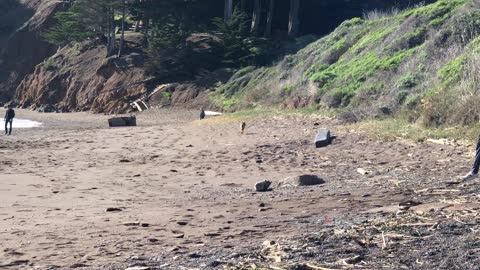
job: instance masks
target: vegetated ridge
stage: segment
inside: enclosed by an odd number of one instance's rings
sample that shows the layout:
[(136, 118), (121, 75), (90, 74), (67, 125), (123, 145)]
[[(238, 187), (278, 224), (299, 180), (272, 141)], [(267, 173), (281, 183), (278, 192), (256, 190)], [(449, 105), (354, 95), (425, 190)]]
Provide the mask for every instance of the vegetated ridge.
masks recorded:
[(340, 111), (345, 120), (356, 121), (365, 117), (398, 114), (405, 115), (412, 121), (421, 121), (427, 125), (458, 124), (468, 124), (478, 121), (480, 113), (478, 106), (478, 75), (480, 40), (478, 36), (480, 29), (480, 1), (464, 0), (440, 0), (435, 3), (389, 14), (374, 12), (367, 14), (364, 19), (355, 18), (345, 22), (332, 33), (311, 44), (297, 53), (286, 57), (278, 64), (272, 67), (248, 67), (237, 72), (229, 82), (218, 87), (210, 100), (227, 110), (232, 110), (277, 104), (285, 108), (318, 107), (326, 107)]

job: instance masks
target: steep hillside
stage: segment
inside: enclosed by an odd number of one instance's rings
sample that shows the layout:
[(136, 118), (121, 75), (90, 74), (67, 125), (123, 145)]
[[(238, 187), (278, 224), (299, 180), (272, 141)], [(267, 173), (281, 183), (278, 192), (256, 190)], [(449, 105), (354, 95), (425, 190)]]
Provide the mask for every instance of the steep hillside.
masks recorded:
[(51, 0), (34, 0), (12, 1), (8, 0), (1, 3), (0, 7), (6, 8), (2, 13), (6, 11), (1, 20), (2, 26), (0, 37), (0, 103), (6, 102), (14, 95), (16, 87), (23, 78), (34, 70), (35, 66), (54, 53), (56, 48), (42, 39), (41, 33), (51, 25), (53, 16), (56, 12), (65, 8), (65, 3), (61, 1)]
[(210, 99), (227, 110), (265, 105), (278, 104), (283, 107), (294, 108), (312, 106), (321, 106), (339, 110), (348, 120), (356, 120), (367, 116), (389, 114), (407, 111), (411, 120), (422, 119), (425, 123), (434, 125), (447, 124), (468, 124), (478, 120), (480, 115), (478, 88), (478, 75), (480, 40), (480, 0), (440, 0), (432, 4), (418, 7), (393, 14), (371, 13), (367, 19), (356, 18), (345, 22), (332, 33), (293, 55), (287, 57), (276, 66), (267, 68), (248, 68), (241, 70), (227, 83), (218, 87)]
[(26, 108), (37, 109), (41, 111), (82, 111), (91, 110), (97, 112), (119, 113), (129, 110), (129, 102), (134, 100), (145, 94), (146, 90), (144, 84), (147, 80), (143, 67), (144, 55), (133, 53), (121, 58), (105, 58), (106, 47), (103, 41), (97, 40), (72, 44), (61, 49), (54, 55), (37, 66), (32, 74), (26, 76), (17, 89), (16, 100), (19, 106)]

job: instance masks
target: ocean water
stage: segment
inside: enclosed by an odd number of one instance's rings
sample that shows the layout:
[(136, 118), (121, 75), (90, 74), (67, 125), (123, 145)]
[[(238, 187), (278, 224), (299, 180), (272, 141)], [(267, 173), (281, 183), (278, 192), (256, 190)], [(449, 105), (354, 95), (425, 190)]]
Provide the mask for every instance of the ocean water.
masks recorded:
[[(16, 119), (16, 117), (13, 121), (13, 129), (18, 128), (31, 128), (38, 127), (42, 125), (42, 123), (34, 121), (23, 119)], [(1, 119), (0, 124), (0, 130), (3, 131), (5, 130), (5, 123), (4, 119)]]

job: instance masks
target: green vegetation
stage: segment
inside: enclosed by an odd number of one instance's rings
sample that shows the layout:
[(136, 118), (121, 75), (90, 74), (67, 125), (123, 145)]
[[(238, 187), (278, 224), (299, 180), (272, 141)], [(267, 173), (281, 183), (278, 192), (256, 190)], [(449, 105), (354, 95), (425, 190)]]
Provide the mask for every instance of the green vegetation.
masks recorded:
[(51, 43), (59, 46), (63, 46), (71, 42), (76, 41), (80, 41), (84, 40), (89, 37), (93, 36), (94, 33), (87, 29), (85, 25), (81, 23), (78, 17), (77, 13), (70, 11), (66, 12), (59, 12), (55, 14), (54, 18), (57, 23), (48, 32), (44, 33), (44, 36), (47, 41)]
[(123, 25), (127, 29), (136, 25), (136, 29), (142, 32), (143, 42), (141, 49), (148, 55), (147, 71), (156, 76), (158, 80), (175, 81), (193, 79), (199, 72), (210, 71), (227, 67), (240, 68), (252, 65), (256, 66), (271, 63), (277, 54), (274, 50), (280, 48), (278, 44), (271, 43), (270, 39), (259, 37), (250, 31), (251, 18), (237, 7), (229, 18), (215, 18), (203, 1), (189, 0), (130, 1), (122, 0), (78, 0), (69, 2), (70, 6), (67, 12), (59, 12), (56, 16), (56, 23), (44, 35), (48, 42), (61, 46), (77, 41), (104, 36), (107, 40), (107, 58), (115, 54), (121, 56), (125, 46), (124, 34), (119, 33), (120, 42), (117, 42), (118, 35), (117, 31)]
[(454, 59), (444, 66), (438, 73), (438, 75), (442, 81), (445, 85), (450, 85), (454, 83), (459, 81), (463, 70), (464, 65), (466, 60), (464, 55), (463, 55)]
[(400, 139), (410, 140), (416, 142), (423, 142), (429, 139), (449, 139), (475, 141), (480, 133), (480, 125), (476, 124), (476, 125), (460, 127), (461, 126), (453, 127), (444, 127), (436, 128), (438, 127), (429, 128), (417, 123), (411, 123), (411, 122), (401, 118), (386, 118), (388, 119), (376, 120), (367, 120), (353, 125), (347, 128), (352, 128), (362, 132), (364, 132), (374, 139), (389, 141)]
[(222, 63), (228, 66), (235, 67), (243, 67), (251, 65), (255, 65), (264, 62), (268, 62), (268, 60), (264, 59), (268, 54), (272, 46), (268, 39), (251, 36), (248, 31), (249, 21), (247, 14), (243, 12), (239, 9), (235, 9), (230, 19), (226, 21), (222, 18), (214, 18), (212, 22), (213, 24), (212, 35), (215, 35), (222, 40), (224, 45), (222, 58)]
[(42, 65), (43, 65), (43, 67), (47, 70), (53, 70), (55, 68), (55, 64), (54, 61), (56, 61), (52, 58), (49, 58), (45, 60)]
[(171, 96), (171, 93), (169, 92), (163, 92), (162, 95), (164, 99), (170, 100)]
[[(266, 74), (265, 68), (250, 70), (231, 80), (217, 89), (216, 94), (228, 96), (235, 92), (236, 103), (231, 108), (269, 106), (280, 103), (292, 95), (286, 95), (295, 85), (295, 95), (309, 96), (319, 104), (338, 113), (347, 112), (355, 115), (357, 120), (386, 114), (401, 115), (413, 125), (422, 124), (439, 129), (453, 125), (469, 125), (480, 120), (480, 110), (472, 109), (479, 107), (468, 103), (477, 95), (478, 75), (468, 69), (478, 64), (480, 49), (480, 12), (474, 9), (474, 0), (439, 0), (432, 4), (417, 7), (390, 15), (380, 16), (376, 19), (365, 20), (357, 18), (345, 22), (329, 35), (311, 44), (293, 55), (287, 57), (275, 67), (269, 68)], [(265, 96), (261, 99), (256, 99), (251, 103), (246, 102), (248, 96), (257, 91)], [(271, 91), (264, 91), (265, 87), (270, 87)]]
[(293, 84), (289, 84), (285, 86), (281, 89), (286, 92), (291, 92), (294, 88), (295, 86)]
[(399, 83), (399, 87), (404, 89), (407, 88), (409, 89), (415, 87), (417, 84), (417, 77), (411, 73), (408, 73), (406, 74), (400, 78)]
[(381, 25), (380, 23), (375, 27), (378, 29), (371, 31), (371, 30), (366, 33), (362, 36), (364, 37), (360, 39), (360, 41), (355, 44), (351, 49), (354, 52), (358, 52), (365, 49), (366, 47), (374, 45), (379, 42), (381, 41), (390, 34), (398, 29), (399, 25), (394, 24), (388, 27), (383, 26), (383, 21)]

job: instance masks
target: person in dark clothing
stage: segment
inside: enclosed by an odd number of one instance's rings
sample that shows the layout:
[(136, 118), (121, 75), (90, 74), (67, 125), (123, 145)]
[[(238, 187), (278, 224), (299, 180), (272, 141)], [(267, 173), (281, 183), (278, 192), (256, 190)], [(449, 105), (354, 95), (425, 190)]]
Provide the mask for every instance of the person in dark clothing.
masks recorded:
[(200, 120), (203, 120), (204, 119), (206, 115), (204, 110), (202, 107), (200, 114)]
[[(5, 122), (5, 134), (7, 135), (11, 135), (12, 131), (12, 127), (14, 116), (15, 118), (15, 112), (12, 107), (13, 106), (9, 106), (7, 111), (6, 112), (4, 120)], [(8, 125), (10, 125), (10, 129), (8, 129)]]
[(462, 180), (470, 180), (474, 178), (478, 177), (478, 175), (480, 167), (480, 135), (479, 138), (477, 142), (475, 159), (474, 162), (472, 169), (468, 174), (462, 177)]

